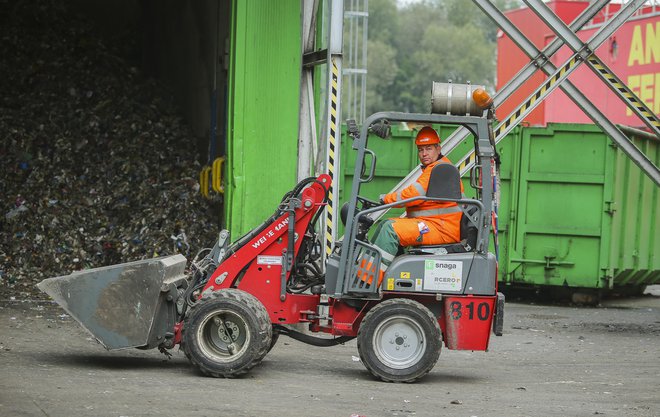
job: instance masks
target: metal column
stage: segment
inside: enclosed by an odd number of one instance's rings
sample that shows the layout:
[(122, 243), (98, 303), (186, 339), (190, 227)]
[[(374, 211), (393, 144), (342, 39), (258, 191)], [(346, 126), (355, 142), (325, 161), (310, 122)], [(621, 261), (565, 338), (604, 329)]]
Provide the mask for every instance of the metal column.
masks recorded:
[(346, 9), (344, 15), (347, 26), (346, 33), (344, 68), (343, 72), (344, 80), (344, 86), (342, 96), (344, 119), (355, 119), (359, 125), (365, 119), (366, 97), (367, 57), (368, 11), (368, 0), (351, 0), (346, 2)]
[(327, 72), (328, 88), (326, 112), (327, 116), (325, 119), (326, 127), (324, 131), (327, 139), (324, 169), (331, 177), (332, 183), (329, 192), (329, 199), (322, 225), (325, 231), (325, 238), (324, 253), (326, 258), (332, 252), (337, 233), (338, 222), (339, 186), (339, 178), (341, 177), (340, 164), (341, 130), (341, 111), (340, 102), (342, 63), (343, 17), (343, 0), (332, 0), (331, 5), (329, 38), (327, 58)]
[[(322, 50), (314, 50), (322, 45), (316, 38), (316, 23), (319, 1), (311, 3), (302, 0), (303, 17), (303, 67), (301, 81), (301, 91), (299, 145), (298, 178), (302, 179), (312, 174), (328, 173), (332, 179), (328, 204), (321, 222), (321, 231), (324, 238), (324, 258), (332, 252), (337, 231), (339, 194), (341, 131), (341, 110), (340, 105), (342, 62), (343, 18), (343, 0), (328, 0), (329, 7), (329, 30), (326, 42), (327, 48)], [(312, 73), (317, 65), (327, 64), (326, 78), (327, 84), (321, 135), (322, 137), (321, 145), (317, 145), (315, 115), (314, 95), (312, 81)], [(323, 146), (323, 161), (319, 151)]]
[[(316, 118), (314, 104), (313, 75), (314, 65), (303, 65), (301, 77), (299, 120), (298, 157), (297, 178), (298, 182), (311, 175), (312, 175), (317, 153)], [(301, 5), (302, 9), (302, 50), (303, 56), (314, 51), (317, 26), (316, 26), (319, 0), (309, 1), (303, 1)]]

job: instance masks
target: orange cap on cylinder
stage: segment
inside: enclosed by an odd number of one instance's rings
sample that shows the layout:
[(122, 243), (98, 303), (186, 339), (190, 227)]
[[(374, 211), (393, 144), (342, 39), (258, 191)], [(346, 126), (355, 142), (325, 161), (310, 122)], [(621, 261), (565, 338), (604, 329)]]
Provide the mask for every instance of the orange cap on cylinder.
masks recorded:
[(473, 100), (480, 108), (485, 109), (489, 107), (493, 104), (493, 99), (485, 90), (481, 88), (477, 88), (473, 93)]

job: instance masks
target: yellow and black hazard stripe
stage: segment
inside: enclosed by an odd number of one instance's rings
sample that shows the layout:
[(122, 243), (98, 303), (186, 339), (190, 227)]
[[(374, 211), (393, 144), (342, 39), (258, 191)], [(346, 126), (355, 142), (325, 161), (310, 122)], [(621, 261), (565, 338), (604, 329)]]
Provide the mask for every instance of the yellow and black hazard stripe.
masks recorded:
[(651, 127), (655, 127), (656, 133), (660, 128), (660, 119), (639, 99), (635, 93), (631, 90), (613, 73), (601, 62), (599, 58), (592, 54), (588, 59), (589, 64), (598, 72), (598, 74), (616, 90), (620, 93), (620, 95), (638, 111), (638, 115)]
[[(575, 55), (539, 87), (536, 92), (532, 95), (523, 103), (505, 120), (498, 125), (494, 130), (495, 142), (496, 144), (514, 127), (518, 124), (523, 117), (536, 106), (537, 102), (542, 101), (554, 88), (561, 81), (568, 76), (571, 71), (582, 61), (579, 55)], [(475, 155), (473, 150), (465, 156), (458, 166), (461, 176), (465, 174), (473, 165), (475, 161)]]
[(334, 59), (332, 59), (332, 78), (330, 96), (331, 105), (330, 106), (330, 121), (328, 141), (328, 162), (327, 169), (332, 181), (331, 185), (329, 189), (328, 202), (326, 213), (326, 248), (325, 246), (326, 255), (330, 255), (332, 250), (334, 231), (334, 222), (333, 224), (334, 215), (335, 169), (335, 158), (337, 138), (337, 125), (338, 93), (339, 71), (338, 67)]
[(472, 152), (459, 163), (458, 168), (459, 171), (461, 176), (471, 168), (474, 164), (476, 160), (476, 155), (473, 150)]
[(557, 71), (554, 75), (544, 82), (540, 88), (531, 96), (512, 114), (503, 122), (498, 125), (494, 132), (496, 138), (498, 138), (502, 135), (508, 133), (509, 130), (519, 123), (520, 119), (526, 115), (528, 110), (530, 110), (535, 106), (537, 102), (542, 100), (558, 83), (560, 81), (567, 76), (570, 71), (575, 68), (577, 64), (581, 61), (580, 57), (576, 55)]

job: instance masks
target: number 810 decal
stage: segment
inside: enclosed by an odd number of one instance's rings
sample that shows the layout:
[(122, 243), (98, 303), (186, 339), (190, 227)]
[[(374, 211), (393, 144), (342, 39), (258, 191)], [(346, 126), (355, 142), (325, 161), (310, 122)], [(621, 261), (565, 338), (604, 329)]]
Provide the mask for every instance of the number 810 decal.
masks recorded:
[(490, 315), (490, 304), (486, 302), (477, 303), (476, 309), (474, 300), (464, 304), (459, 301), (451, 301), (449, 315), (452, 320), (459, 320), (467, 313), (467, 319), (472, 320), (476, 318), (481, 321), (487, 321)]

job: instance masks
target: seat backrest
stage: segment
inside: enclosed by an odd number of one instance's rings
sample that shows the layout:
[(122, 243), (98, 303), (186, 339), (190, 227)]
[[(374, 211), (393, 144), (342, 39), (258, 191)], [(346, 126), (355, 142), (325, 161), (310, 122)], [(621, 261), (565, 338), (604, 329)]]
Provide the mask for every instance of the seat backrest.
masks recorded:
[[(460, 174), (458, 169), (452, 164), (442, 163), (435, 166), (431, 172), (427, 194), (428, 197), (437, 198), (446, 198), (459, 199), (463, 198), (460, 186)], [(478, 233), (478, 229), (472, 222), (467, 215), (463, 214), (460, 224), (460, 236), (461, 240), (466, 242), (472, 249), (475, 247)], [(466, 205), (464, 207), (468, 214), (472, 216), (479, 210), (476, 206), (470, 206)]]
[(445, 163), (441, 163), (433, 167), (430, 177), (426, 196), (433, 198), (441, 198), (460, 199), (462, 196), (460, 185), (460, 174), (457, 168), (453, 164)]

